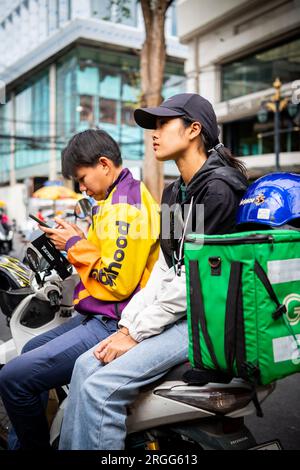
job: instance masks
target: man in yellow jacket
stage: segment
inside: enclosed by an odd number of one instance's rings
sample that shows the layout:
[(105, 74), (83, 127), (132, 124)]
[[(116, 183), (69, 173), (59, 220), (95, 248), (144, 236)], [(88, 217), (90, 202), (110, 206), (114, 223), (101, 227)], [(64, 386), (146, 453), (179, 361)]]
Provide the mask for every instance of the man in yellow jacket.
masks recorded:
[(76, 269), (80, 277), (80, 281), (74, 292), (74, 307), (80, 313), (62, 325), (29, 341), (18, 358), (11, 360), (0, 372), (0, 393), (18, 439), (13, 442), (12, 448), (32, 449), (49, 448), (49, 431), (44, 409), (48, 390), (69, 383), (75, 362), (79, 356), (115, 331), (123, 310), (135, 293), (145, 286), (158, 256), (159, 218), (158, 206), (142, 182), (135, 180), (129, 170), (122, 168), (122, 160), (118, 144), (103, 130), (88, 130), (74, 136), (62, 154), (62, 172), (65, 177), (73, 177), (79, 182), (80, 188), (97, 201), (97, 205), (93, 207), (92, 222), (86, 239), (79, 228), (60, 219), (56, 219), (58, 227), (54, 229), (40, 228), (45, 231), (56, 247), (67, 252), (68, 259)]

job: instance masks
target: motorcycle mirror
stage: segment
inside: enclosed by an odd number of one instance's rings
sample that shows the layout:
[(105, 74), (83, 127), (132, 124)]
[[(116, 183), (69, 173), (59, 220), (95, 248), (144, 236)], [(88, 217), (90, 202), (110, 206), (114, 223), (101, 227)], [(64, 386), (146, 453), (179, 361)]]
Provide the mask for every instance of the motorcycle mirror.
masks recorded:
[(76, 204), (74, 209), (74, 213), (77, 218), (82, 219), (86, 218), (87, 216), (91, 216), (92, 210), (92, 205), (88, 198), (81, 198)]
[(40, 262), (39, 257), (35, 251), (31, 248), (29, 246), (26, 251), (26, 258), (29, 266), (32, 271), (36, 273), (39, 272), (40, 266)]

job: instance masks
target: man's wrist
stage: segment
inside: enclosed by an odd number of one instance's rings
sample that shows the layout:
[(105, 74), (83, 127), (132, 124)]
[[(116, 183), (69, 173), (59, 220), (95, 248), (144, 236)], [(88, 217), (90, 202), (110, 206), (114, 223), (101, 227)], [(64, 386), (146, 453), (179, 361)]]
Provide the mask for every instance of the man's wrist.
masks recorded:
[(75, 245), (78, 241), (82, 240), (81, 236), (75, 235), (71, 237), (70, 237), (67, 241), (65, 245), (65, 251), (67, 251)]

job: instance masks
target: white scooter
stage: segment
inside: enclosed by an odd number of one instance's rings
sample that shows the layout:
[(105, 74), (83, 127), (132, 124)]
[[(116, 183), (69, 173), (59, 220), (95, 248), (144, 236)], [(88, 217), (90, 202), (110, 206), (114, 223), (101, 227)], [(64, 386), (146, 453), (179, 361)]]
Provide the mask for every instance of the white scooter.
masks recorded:
[[(253, 386), (239, 379), (234, 379), (228, 384), (209, 383), (204, 386), (187, 385), (182, 379), (182, 374), (190, 367), (186, 363), (174, 368), (160, 380), (142, 389), (137, 399), (128, 409), (126, 449), (171, 450), (195, 451), (209, 449), (213, 450), (222, 449), (239, 450), (255, 448), (257, 444), (253, 436), (244, 424), (244, 417), (256, 411), (253, 401)], [(73, 290), (78, 279), (74, 271), (69, 270), (69, 276), (61, 281), (39, 257), (36, 252), (30, 247), (26, 250), (32, 272), (29, 282), (28, 292), (13, 311), (10, 321), (12, 339), (0, 346), (0, 363), (4, 364), (13, 357), (21, 352), (22, 348), (29, 339), (56, 326), (74, 314), (72, 303)], [(51, 425), (50, 440), (52, 446), (57, 449), (68, 390), (68, 385), (57, 391), (60, 403)], [(274, 389), (275, 385), (256, 388), (258, 402), (263, 402)], [(264, 448), (281, 448), (275, 441), (262, 446)]]

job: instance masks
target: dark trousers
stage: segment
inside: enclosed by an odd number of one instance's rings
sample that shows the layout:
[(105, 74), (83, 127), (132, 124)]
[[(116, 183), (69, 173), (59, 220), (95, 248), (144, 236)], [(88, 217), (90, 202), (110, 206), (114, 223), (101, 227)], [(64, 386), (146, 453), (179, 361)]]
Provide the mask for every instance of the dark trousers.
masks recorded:
[(54, 329), (31, 339), (24, 347), (21, 355), (11, 361), (0, 370), (0, 393), (6, 410), (17, 436), (22, 449), (33, 449), (50, 448), (49, 439), (49, 429), (45, 413), (45, 392), (53, 388), (68, 384), (70, 382), (73, 369), (76, 360), (80, 355), (96, 345), (116, 330), (117, 324), (115, 320), (99, 316), (93, 316), (89, 321), (82, 323), (84, 316), (78, 315)]

